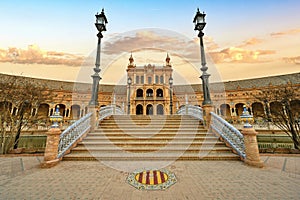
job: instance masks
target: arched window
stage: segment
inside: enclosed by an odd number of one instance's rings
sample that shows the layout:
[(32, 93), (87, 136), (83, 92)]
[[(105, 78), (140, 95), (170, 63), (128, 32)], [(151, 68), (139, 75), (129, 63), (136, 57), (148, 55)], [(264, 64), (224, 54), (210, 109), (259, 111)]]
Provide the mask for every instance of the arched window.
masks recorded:
[(147, 89), (146, 92), (146, 96), (149, 97), (153, 97), (153, 90), (151, 89)]
[(156, 97), (163, 97), (163, 90), (161, 89), (157, 89), (156, 92)]
[(141, 89), (137, 89), (136, 93), (136, 97), (143, 97), (143, 90)]
[(159, 76), (157, 74), (155, 77), (155, 83), (158, 84), (159, 82)]

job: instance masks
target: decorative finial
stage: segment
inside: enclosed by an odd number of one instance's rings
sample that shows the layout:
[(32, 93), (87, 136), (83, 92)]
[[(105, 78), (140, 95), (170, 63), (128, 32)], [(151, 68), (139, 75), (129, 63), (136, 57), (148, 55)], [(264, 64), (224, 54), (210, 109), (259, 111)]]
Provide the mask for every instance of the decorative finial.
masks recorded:
[(170, 58), (168, 53), (167, 52), (166, 63), (168, 66), (170, 63)]
[(246, 105), (243, 106), (243, 111), (241, 116), (239, 117), (243, 120), (241, 121), (244, 121), (244, 128), (252, 128), (252, 126), (253, 125), (249, 124), (253, 122), (253, 116), (249, 114), (248, 110), (247, 109)]
[(50, 115), (50, 121), (54, 124), (52, 124), (51, 128), (59, 128), (59, 124), (58, 123), (62, 121), (63, 117), (60, 115), (59, 108), (60, 108), (59, 105), (57, 105), (55, 111), (51, 117)]
[(134, 61), (133, 57), (132, 56), (132, 51), (129, 59), (131, 65)]

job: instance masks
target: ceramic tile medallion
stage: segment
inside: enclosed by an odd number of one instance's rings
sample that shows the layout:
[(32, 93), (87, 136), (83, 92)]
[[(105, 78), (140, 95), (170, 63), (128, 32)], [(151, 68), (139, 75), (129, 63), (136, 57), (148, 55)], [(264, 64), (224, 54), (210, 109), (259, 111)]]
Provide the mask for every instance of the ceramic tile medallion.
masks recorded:
[(143, 169), (141, 170), (137, 170), (134, 172), (129, 174), (127, 178), (127, 182), (134, 187), (140, 190), (162, 190), (166, 189), (177, 182), (177, 180), (175, 174), (165, 169), (155, 169), (147, 170)]

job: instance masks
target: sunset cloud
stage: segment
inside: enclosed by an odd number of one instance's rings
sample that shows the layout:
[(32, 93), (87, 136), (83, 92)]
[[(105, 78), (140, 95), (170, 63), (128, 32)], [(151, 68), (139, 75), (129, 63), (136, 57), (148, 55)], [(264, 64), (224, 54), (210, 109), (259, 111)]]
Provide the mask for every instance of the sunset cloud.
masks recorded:
[(84, 56), (77, 55), (68, 53), (51, 51), (44, 51), (40, 49), (37, 45), (29, 45), (27, 49), (20, 49), (15, 47), (11, 47), (6, 50), (4, 49), (0, 49), (0, 62), (6, 62), (20, 64), (36, 64), (57, 65), (77, 66), (81, 66), (85, 58)]
[(191, 59), (199, 58), (199, 53), (196, 51), (199, 50), (199, 44), (194, 40), (190, 40), (179, 34), (175, 33), (168, 33), (151, 30), (142, 30), (132, 33), (128, 34), (124, 36), (116, 36), (112, 38), (108, 41), (104, 43), (102, 52), (107, 55), (115, 55), (126, 52), (132, 52), (139, 51), (145, 49), (155, 49), (175, 53), (184, 57)]
[(276, 52), (272, 50), (248, 50), (241, 48), (234, 47), (230, 47), (217, 52), (211, 52), (209, 53), (215, 63), (255, 63), (266, 62), (269, 60), (261, 59), (260, 60), (260, 56), (267, 55), (275, 54)]
[(248, 39), (244, 41), (243, 42), (239, 47), (243, 47), (259, 44), (263, 42), (263, 40), (261, 39), (255, 38), (251, 38), (249, 39)]
[(278, 32), (274, 32), (270, 34), (272, 37), (278, 37), (286, 35), (290, 35), (299, 34), (300, 32), (300, 28), (298, 29), (291, 29), (286, 31)]
[(300, 56), (295, 56), (297, 57), (284, 57), (283, 60), (287, 63), (295, 64), (299, 65), (300, 63)]

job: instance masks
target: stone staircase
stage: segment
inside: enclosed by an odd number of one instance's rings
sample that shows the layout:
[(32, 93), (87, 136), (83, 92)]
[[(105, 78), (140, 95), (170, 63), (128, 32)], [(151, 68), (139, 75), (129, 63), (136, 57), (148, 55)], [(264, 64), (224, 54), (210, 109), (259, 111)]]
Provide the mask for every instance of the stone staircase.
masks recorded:
[(87, 135), (76, 147), (72, 149), (70, 154), (64, 156), (63, 160), (102, 160), (113, 161), (117, 160), (124, 161), (136, 160), (141, 161), (145, 160), (149, 161), (154, 160), (240, 160), (239, 156), (233, 153), (229, 147), (228, 147), (215, 136), (211, 133), (207, 133), (200, 121), (189, 116), (179, 115), (163, 116), (116, 115), (102, 121), (96, 131)]

